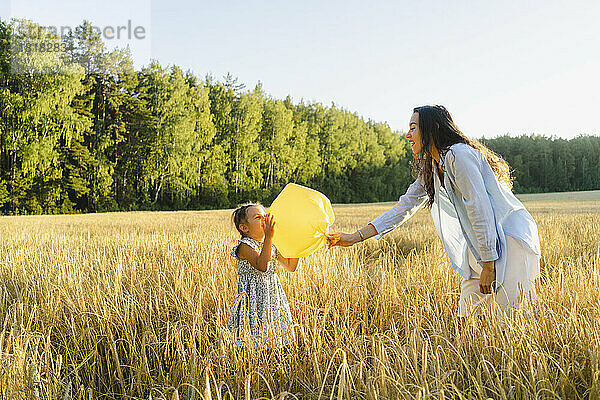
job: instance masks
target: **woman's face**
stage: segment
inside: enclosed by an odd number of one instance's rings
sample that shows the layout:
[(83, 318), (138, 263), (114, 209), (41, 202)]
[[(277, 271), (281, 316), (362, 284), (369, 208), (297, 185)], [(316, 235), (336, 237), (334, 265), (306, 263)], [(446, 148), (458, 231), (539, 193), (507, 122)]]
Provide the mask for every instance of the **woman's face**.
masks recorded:
[(409, 130), (406, 136), (411, 146), (412, 150), (415, 155), (421, 154), (422, 150), (421, 132), (419, 126), (419, 115), (416, 111), (412, 116), (409, 123)]

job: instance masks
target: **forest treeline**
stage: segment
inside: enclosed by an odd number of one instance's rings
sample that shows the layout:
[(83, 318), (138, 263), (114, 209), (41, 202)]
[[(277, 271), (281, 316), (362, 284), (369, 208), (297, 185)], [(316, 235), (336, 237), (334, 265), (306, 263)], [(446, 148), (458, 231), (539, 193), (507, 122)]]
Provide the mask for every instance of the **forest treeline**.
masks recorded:
[(600, 189), (600, 136), (581, 135), (569, 140), (535, 135), (512, 137), (506, 135), (491, 139), (480, 139), (480, 141), (499, 154), (509, 163), (514, 178), (513, 191), (517, 193), (529, 193), (575, 191), (596, 190)]
[[(267, 205), (288, 182), (303, 184), (323, 192), (335, 203), (390, 201), (398, 198), (411, 181), (410, 166), (411, 154), (402, 133), (391, 130), (387, 124), (363, 119), (357, 114), (336, 106), (276, 99), (264, 92), (260, 83), (249, 90), (229, 74), (220, 81), (208, 76), (202, 79), (176, 66), (165, 67), (155, 61), (138, 71), (134, 71), (131, 55), (125, 50), (107, 50), (100, 36), (86, 22), (62, 39), (63, 51), (57, 52), (11, 52), (11, 41), (40, 28), (33, 21), (0, 21), (0, 208), (2, 214), (62, 213), (125, 210), (226, 208), (247, 201), (261, 201)], [(600, 185), (600, 137), (586, 136), (568, 140), (536, 136), (506, 137), (484, 140), (493, 149), (502, 155), (514, 169), (516, 191), (527, 192), (599, 189)], [(11, 71), (11, 63), (20, 65), (18, 73)], [(57, 40), (51, 32), (46, 32), (47, 38)]]

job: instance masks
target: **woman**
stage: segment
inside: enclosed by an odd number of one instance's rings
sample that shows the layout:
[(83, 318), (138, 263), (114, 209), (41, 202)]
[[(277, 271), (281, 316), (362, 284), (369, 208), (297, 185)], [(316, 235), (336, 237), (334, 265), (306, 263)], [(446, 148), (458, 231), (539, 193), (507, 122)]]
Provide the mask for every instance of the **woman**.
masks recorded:
[[(422, 106), (414, 109), (406, 136), (415, 155), (414, 172), (417, 178), (393, 207), (354, 233), (335, 233), (328, 236), (329, 246), (350, 246), (378, 234), (378, 239), (405, 222), (423, 205), (427, 204), (430, 209), (435, 227), (455, 271), (463, 277), (458, 316), (466, 316), (470, 306), (477, 307), (483, 304), (497, 303), (506, 314), (525, 300), (535, 304), (536, 298), (535, 280), (539, 277), (540, 244), (536, 223), (518, 199), (513, 195), (509, 167), (504, 160), (477, 141), (468, 139), (454, 123), (448, 111), (442, 106)], [(493, 286), (495, 290), (495, 296), (491, 295)]]

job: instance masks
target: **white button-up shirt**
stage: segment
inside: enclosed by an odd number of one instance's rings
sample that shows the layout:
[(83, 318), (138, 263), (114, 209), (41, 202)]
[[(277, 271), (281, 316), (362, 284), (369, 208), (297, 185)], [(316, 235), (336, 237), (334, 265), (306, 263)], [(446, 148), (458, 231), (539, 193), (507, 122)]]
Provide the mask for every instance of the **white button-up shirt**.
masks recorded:
[[(445, 171), (443, 188), (437, 171), (434, 167), (434, 182), (435, 194), (431, 212), (435, 227), (455, 271), (466, 279), (470, 279), (471, 273), (468, 258), (469, 248), (478, 262), (487, 261), (495, 261), (497, 286), (503, 283), (506, 263), (506, 239), (505, 235), (509, 235), (524, 242), (529, 250), (539, 255), (540, 251), (539, 237), (536, 223), (520, 201), (514, 195), (509, 188), (498, 180), (486, 159), (478, 150), (464, 143), (456, 143), (441, 155), (440, 164)], [(376, 228), (379, 238), (401, 225), (426, 203), (427, 195), (421, 175), (410, 185), (406, 192), (393, 207), (370, 222)]]

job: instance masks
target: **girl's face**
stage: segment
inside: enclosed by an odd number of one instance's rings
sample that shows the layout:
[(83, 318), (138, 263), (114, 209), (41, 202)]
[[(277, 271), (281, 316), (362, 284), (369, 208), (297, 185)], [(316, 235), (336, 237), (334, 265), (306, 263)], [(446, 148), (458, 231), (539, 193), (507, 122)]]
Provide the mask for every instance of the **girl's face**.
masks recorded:
[(409, 130), (406, 136), (411, 146), (412, 150), (415, 155), (421, 154), (422, 150), (422, 146), (421, 133), (419, 126), (419, 114), (415, 112), (412, 116), (409, 123)]
[(256, 205), (248, 208), (246, 214), (246, 222), (239, 225), (246, 236), (248, 236), (259, 241), (263, 240), (265, 236), (264, 231), (264, 225), (263, 225), (266, 212), (262, 206)]

